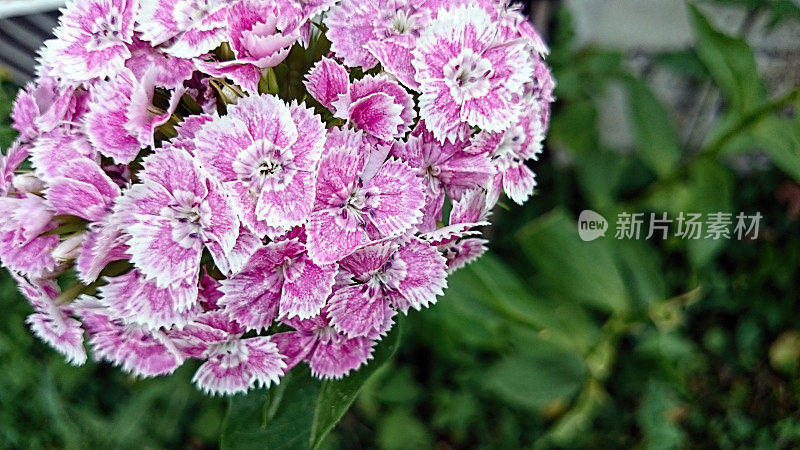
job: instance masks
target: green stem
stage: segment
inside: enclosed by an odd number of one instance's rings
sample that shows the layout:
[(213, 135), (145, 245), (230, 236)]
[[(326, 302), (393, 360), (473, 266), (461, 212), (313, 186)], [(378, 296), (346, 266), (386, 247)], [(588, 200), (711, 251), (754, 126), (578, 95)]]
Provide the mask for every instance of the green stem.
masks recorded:
[(787, 106), (800, 97), (800, 87), (789, 92), (783, 96), (743, 116), (731, 127), (727, 131), (711, 141), (702, 152), (715, 156), (721, 152), (729, 141), (742, 131), (756, 125), (769, 114), (777, 111)]

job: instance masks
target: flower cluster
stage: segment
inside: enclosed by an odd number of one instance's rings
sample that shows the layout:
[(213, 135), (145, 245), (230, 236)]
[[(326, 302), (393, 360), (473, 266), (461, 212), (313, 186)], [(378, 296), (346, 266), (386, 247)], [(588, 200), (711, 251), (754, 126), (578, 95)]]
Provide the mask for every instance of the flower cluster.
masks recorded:
[(74, 0), (67, 2), (54, 38), (40, 50), (38, 79), (20, 92), (13, 109), (13, 124), (20, 136), (0, 159), (0, 258), (34, 309), (27, 321), (32, 331), (76, 365), (87, 361), (86, 340), (92, 356), (143, 378), (169, 374), (190, 358), (202, 361), (193, 380), (205, 393), (230, 394), (273, 383), (294, 366), (306, 362), (317, 378), (339, 378), (367, 363), (377, 342), (392, 328), (396, 314), (433, 305), (446, 286), (447, 274), (478, 258), (487, 249), (479, 231), (502, 194), (521, 205), (533, 192), (536, 180), (526, 161), (537, 158), (548, 124), (554, 82), (543, 60), (547, 47), (517, 7), (495, 0)]

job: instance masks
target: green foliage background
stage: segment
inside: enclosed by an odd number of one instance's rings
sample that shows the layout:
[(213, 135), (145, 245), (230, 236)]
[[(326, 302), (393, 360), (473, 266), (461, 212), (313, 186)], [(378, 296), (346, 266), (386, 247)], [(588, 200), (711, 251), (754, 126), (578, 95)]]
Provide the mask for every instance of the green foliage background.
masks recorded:
[[(535, 167), (540, 181), (538, 194), (525, 206), (497, 210), (490, 254), (450, 277), (447, 293), (436, 306), (403, 319), (404, 332), (386, 340), (373, 364), (349, 382), (311, 383), (306, 372), (298, 371), (277, 388), (229, 400), (204, 397), (188, 383), (195, 366), (189, 363), (170, 378), (137, 381), (102, 363), (75, 368), (31, 336), (23, 322), (30, 309), (4, 274), (0, 289), (0, 448), (303, 448), (316, 444), (323, 448), (686, 448), (790, 448), (800, 446), (800, 323), (798, 307), (800, 244), (797, 221), (776, 198), (778, 188), (800, 188), (800, 96), (797, 88), (777, 98), (768, 97), (747, 41), (717, 32), (697, 9), (687, 8), (697, 41), (693, 51), (659, 55), (652, 62), (699, 85), (720, 89), (726, 101), (722, 119), (700, 148), (688, 148), (671, 125), (672, 113), (657, 99), (645, 80), (628, 72), (619, 53), (597, 48), (572, 50), (572, 22), (565, 8), (556, 13), (550, 61), (559, 85), (549, 144), (564, 150), (569, 164), (558, 164), (549, 150)], [(764, 215), (758, 240), (615, 240), (612, 233), (588, 244), (579, 240), (574, 222), (578, 212), (589, 207), (610, 219), (621, 212), (744, 212)], [(600, 144), (597, 101), (608, 83), (621, 83), (626, 91), (638, 149), (627, 154)], [(733, 1), (757, 14), (768, 14), (773, 23), (800, 18), (800, 10), (790, 1), (757, 2)], [(772, 163), (765, 171), (736, 172), (727, 162), (731, 155), (766, 153)], [(7, 117), (14, 89), (7, 85), (0, 95), (0, 117)], [(0, 125), (0, 145), (5, 149), (14, 137), (7, 120)]]

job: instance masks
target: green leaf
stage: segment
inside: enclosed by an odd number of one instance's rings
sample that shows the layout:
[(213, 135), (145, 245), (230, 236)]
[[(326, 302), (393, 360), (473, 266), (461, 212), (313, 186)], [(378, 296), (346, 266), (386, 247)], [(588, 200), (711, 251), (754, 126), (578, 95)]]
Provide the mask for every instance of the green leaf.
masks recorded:
[[(704, 223), (707, 218), (707, 214), (717, 212), (730, 213), (735, 226), (735, 218), (737, 211), (732, 210), (732, 197), (733, 183), (731, 174), (719, 164), (711, 161), (703, 160), (698, 160), (691, 166), (688, 185), (691, 196), (682, 211), (689, 212), (702, 213)], [(690, 261), (694, 268), (699, 269), (707, 265), (726, 244), (727, 240), (723, 238), (716, 240), (706, 238), (706, 227), (702, 231), (703, 235), (701, 239), (692, 239), (687, 241)], [(731, 226), (731, 237), (735, 238), (733, 231)]]
[(556, 401), (568, 402), (580, 389), (586, 374), (586, 367), (579, 356), (543, 340), (529, 341), (525, 349), (507, 355), (490, 367), (484, 377), (484, 387), (505, 402), (537, 412), (550, 403)]
[(279, 385), (271, 387), (268, 391), (257, 390), (246, 395), (238, 395), (232, 398), (222, 431), (221, 449), (280, 449), (317, 448), (354, 401), (361, 387), (397, 350), (402, 332), (402, 322), (398, 321), (394, 328), (378, 345), (369, 364), (341, 379), (321, 381), (311, 376), (310, 371), (305, 365), (298, 366), (285, 376)]
[(644, 447), (648, 449), (663, 449), (684, 448), (687, 437), (685, 433), (676, 422), (676, 414), (680, 405), (675, 397), (675, 393), (665, 385), (651, 380), (647, 385), (647, 389), (637, 412), (637, 421), (642, 430), (644, 441)]
[(759, 122), (752, 131), (752, 135), (758, 144), (769, 156), (775, 165), (797, 181), (800, 181), (800, 122), (772, 116)]
[(681, 151), (677, 135), (671, 123), (671, 118), (660, 101), (643, 81), (630, 77), (627, 81), (628, 95), (628, 102), (639, 156), (645, 164), (661, 177), (665, 176), (673, 170), (679, 160)]
[(572, 299), (609, 311), (624, 312), (629, 308), (629, 298), (621, 275), (615, 263), (609, 241), (613, 239), (613, 233), (589, 242), (584, 242), (579, 238), (576, 221), (567, 216), (562, 210), (555, 210), (522, 229), (518, 236), (527, 256), (545, 279), (561, 294), (560, 300), (564, 301)]
[(759, 78), (753, 51), (744, 40), (724, 34), (714, 29), (708, 20), (695, 5), (690, 5), (691, 23), (695, 33), (696, 41), (696, 49), (699, 57), (731, 103), (732, 108), (740, 114), (751, 111), (766, 102), (766, 94), (763, 84)]
[(493, 254), (489, 253), (474, 263), (452, 274), (449, 280), (449, 288), (437, 307), (444, 309), (454, 308), (463, 310), (469, 308), (476, 312), (471, 320), (461, 322), (465, 340), (475, 336), (479, 339), (483, 336), (475, 331), (481, 329), (489, 317), (494, 317), (500, 331), (507, 331), (512, 323), (531, 330), (563, 346), (568, 346), (580, 350), (587, 350), (592, 343), (591, 334), (593, 324), (577, 306), (558, 301), (552, 301), (533, 295), (534, 290), (520, 279), (518, 275)]

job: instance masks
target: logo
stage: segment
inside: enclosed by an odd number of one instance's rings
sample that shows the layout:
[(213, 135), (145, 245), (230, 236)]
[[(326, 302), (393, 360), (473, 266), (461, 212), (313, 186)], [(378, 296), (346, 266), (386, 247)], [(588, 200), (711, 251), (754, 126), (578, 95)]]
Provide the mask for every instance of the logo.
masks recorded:
[(584, 241), (592, 241), (602, 236), (604, 236), (608, 228), (608, 223), (604, 217), (597, 213), (591, 210), (584, 210), (579, 214), (578, 225), (578, 230), (580, 238)]

